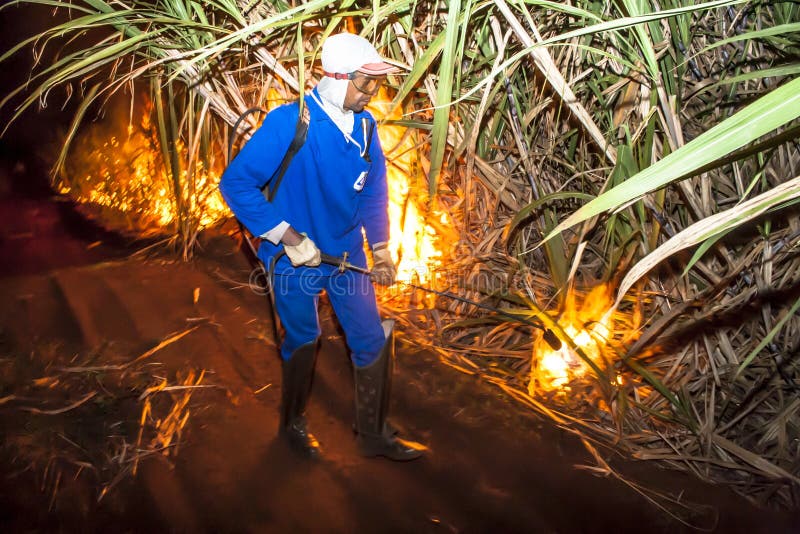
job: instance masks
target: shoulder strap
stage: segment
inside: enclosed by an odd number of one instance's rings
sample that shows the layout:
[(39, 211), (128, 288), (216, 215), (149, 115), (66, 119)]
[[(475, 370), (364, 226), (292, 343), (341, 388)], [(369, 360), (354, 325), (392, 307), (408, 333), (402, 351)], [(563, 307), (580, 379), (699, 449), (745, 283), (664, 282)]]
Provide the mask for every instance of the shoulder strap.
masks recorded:
[(233, 126), (232, 132), (229, 138), (226, 165), (230, 163), (233, 158), (233, 150), (234, 144), (237, 139), (239, 128), (243, 121), (251, 114), (258, 112), (266, 115), (266, 110), (259, 107), (253, 107), (248, 109), (238, 117)]
[(310, 119), (310, 115), (307, 106), (301, 106), (302, 110), (298, 117), (294, 137), (288, 149), (283, 158), (279, 167), (271, 181), (270, 186), (264, 189), (263, 193), (268, 202), (272, 202), (283, 178), (292, 160), (297, 153), (306, 141)]
[(368, 163), (371, 163), (371, 158), (369, 153), (371, 146), (372, 138), (375, 126), (375, 122), (368, 119), (365, 116), (362, 120), (362, 126), (364, 138), (364, 145), (365, 143), (363, 159)]

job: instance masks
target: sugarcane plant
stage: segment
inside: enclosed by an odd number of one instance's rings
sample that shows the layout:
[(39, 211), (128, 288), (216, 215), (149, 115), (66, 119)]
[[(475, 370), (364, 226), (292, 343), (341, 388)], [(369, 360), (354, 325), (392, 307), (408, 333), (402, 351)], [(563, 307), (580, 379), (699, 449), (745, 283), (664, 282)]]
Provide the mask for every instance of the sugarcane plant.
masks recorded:
[[(738, 491), (776, 506), (796, 505), (800, 478), (800, 414), (797, 328), (800, 223), (797, 216), (800, 116), (800, 7), (791, 2), (720, 0), (699, 3), (630, 1), (557, 3), (544, 0), (336, 2), (164, 1), (16, 1), (0, 9), (54, 8), (63, 18), (2, 56), (70, 43), (0, 105), (21, 99), (16, 114), (46, 98), (54, 88), (69, 86), (83, 95), (57, 165), (65, 182), (80, 180), (69, 172), (70, 147), (81, 140), (81, 124), (115, 93), (146, 87), (177, 223), (170, 227), (187, 253), (203, 225), (196, 208), (209, 193), (208, 172), (226, 159), (229, 139), (246, 138), (258, 115), (249, 115), (242, 131), (230, 131), (239, 116), (254, 105), (265, 108), (298, 97), (314, 83), (320, 42), (331, 33), (348, 29), (370, 38), (384, 54), (409, 67), (389, 82), (394, 126), (406, 128), (413, 147), (388, 153), (390, 163), (411, 149), (416, 155), (408, 202), (416, 201), (433, 229), (456, 230), (452, 255), (431, 282), (504, 312), (482, 315), (461, 301), (411, 299), (417, 308), (410, 314), (408, 295), (386, 294), (383, 308), (398, 317), (418, 345), (425, 338), (450, 364), (481, 375), (535, 409), (585, 437), (612, 443), (636, 458), (657, 460), (709, 480), (730, 482)], [(538, 335), (507, 314), (541, 322), (564, 341), (562, 356), (542, 350)], [(552, 358), (561, 358), (557, 379), (546, 382), (541, 372)]]

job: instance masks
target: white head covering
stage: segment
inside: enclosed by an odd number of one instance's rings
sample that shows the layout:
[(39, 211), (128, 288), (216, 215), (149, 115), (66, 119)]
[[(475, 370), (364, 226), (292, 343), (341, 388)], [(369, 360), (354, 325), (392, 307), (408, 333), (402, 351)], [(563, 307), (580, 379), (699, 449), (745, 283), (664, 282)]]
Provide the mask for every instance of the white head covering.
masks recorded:
[(348, 74), (356, 71), (375, 76), (389, 73), (396, 70), (395, 66), (389, 63), (380, 56), (374, 46), (366, 39), (358, 35), (347, 33), (341, 33), (328, 37), (322, 47), (321, 61), (323, 69), (326, 73), (341, 74)]
[[(357, 71), (372, 75), (379, 75), (388, 73), (396, 70), (395, 66), (385, 61), (378, 53), (372, 44), (364, 38), (350, 33), (340, 33), (327, 38), (323, 44), (321, 55), (322, 68), (326, 73), (337, 74), (347, 74)], [(353, 131), (354, 121), (353, 112), (343, 107), (349, 81), (345, 79), (337, 79), (324, 75), (317, 87), (322, 101), (321, 106), (341, 131), (348, 135)]]

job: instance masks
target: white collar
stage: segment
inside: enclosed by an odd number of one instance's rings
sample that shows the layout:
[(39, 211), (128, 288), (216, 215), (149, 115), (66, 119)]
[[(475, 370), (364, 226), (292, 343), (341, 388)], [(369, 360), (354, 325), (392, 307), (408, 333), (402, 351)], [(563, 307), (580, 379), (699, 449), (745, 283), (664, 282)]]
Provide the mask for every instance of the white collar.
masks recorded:
[(344, 109), (343, 107), (349, 80), (336, 80), (325, 76), (317, 85), (318, 99), (314, 92), (311, 93), (315, 100), (346, 137), (350, 137), (354, 127), (354, 115), (353, 111)]

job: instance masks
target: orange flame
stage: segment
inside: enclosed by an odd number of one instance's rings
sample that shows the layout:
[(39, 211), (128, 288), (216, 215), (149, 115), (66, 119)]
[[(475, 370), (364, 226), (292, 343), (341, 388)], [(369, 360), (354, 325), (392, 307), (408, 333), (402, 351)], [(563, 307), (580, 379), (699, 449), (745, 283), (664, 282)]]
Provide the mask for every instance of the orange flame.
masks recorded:
[[(138, 123), (131, 123), (125, 113), (115, 109), (109, 123), (99, 123), (84, 133), (77, 143), (77, 147), (67, 164), (67, 175), (56, 184), (60, 194), (67, 194), (80, 203), (88, 203), (107, 209), (103, 213), (106, 224), (119, 230), (147, 233), (172, 226), (177, 223), (176, 188), (163, 163), (156, 130), (150, 119), (151, 105), (144, 105)], [(183, 169), (177, 181), (180, 185), (177, 191), (185, 208), (198, 222), (201, 227), (212, 224), (229, 213), (216, 188), (219, 174), (218, 169), (205, 169), (198, 162), (190, 177), (188, 168)], [(178, 146), (179, 153), (186, 155), (184, 147)]]
[[(67, 177), (58, 184), (59, 193), (71, 195), (78, 202), (109, 208), (103, 214), (107, 224), (118, 229), (146, 233), (172, 227), (179, 222), (175, 185), (164, 165), (155, 126), (150, 120), (152, 104), (141, 106), (138, 123), (131, 123), (125, 110), (115, 110), (109, 123), (95, 125), (82, 135), (68, 164)], [(398, 265), (398, 281), (429, 280), (431, 271), (441, 264), (441, 250), (437, 245), (440, 238), (432, 226), (426, 223), (419, 207), (426, 204), (424, 183), (417, 183), (424, 174), (422, 158), (417, 149), (418, 138), (405, 127), (383, 123), (378, 130), (382, 145), (387, 154), (387, 177), (389, 188), (390, 249)], [(222, 170), (219, 156), (215, 168), (205, 169), (196, 164), (190, 177), (185, 167), (179, 179), (181, 200), (185, 209), (204, 227), (231, 216), (216, 187)], [(402, 118), (401, 109), (389, 109), (392, 101), (384, 89), (372, 102), (370, 108), (377, 120)], [(267, 95), (266, 104), (269, 109), (288, 101), (271, 88)], [(433, 212), (445, 228), (448, 224), (446, 213)], [(183, 162), (189, 159), (184, 146), (178, 146)]]
[[(390, 249), (398, 267), (398, 280), (408, 282), (423, 282), (431, 280), (433, 271), (442, 264), (442, 242), (446, 240), (429, 224), (425, 223), (425, 217), (420, 211), (420, 207), (426, 203), (424, 175), (422, 156), (416, 148), (419, 142), (417, 136), (410, 133), (406, 127), (383, 123), (378, 130), (382, 146), (387, 155), (387, 178), (389, 191)], [(398, 107), (390, 110), (391, 100), (384, 89), (371, 103), (369, 108), (377, 120), (397, 120), (402, 118), (402, 110)], [(432, 210), (431, 215), (437, 218), (444, 228), (451, 224), (446, 213)]]
[[(612, 289), (605, 285), (594, 287), (579, 306), (575, 294), (571, 293), (566, 302), (559, 324), (564, 331), (591, 360), (603, 367), (603, 353), (612, 334), (614, 325), (612, 316), (606, 311), (611, 307), (613, 300)], [(528, 390), (532, 396), (537, 390), (550, 391), (556, 389), (569, 389), (568, 385), (571, 380), (584, 376), (589, 367), (565, 342), (559, 350), (554, 350), (541, 339), (534, 344), (532, 370)]]

